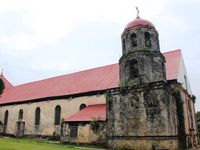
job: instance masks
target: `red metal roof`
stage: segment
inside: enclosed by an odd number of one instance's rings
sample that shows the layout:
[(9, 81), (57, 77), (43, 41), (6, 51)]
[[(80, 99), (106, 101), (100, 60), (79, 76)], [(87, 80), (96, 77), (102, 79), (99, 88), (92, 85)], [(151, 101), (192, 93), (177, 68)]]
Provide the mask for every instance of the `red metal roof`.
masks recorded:
[[(119, 64), (113, 64), (111, 65), (105, 66), (78, 72), (61, 76), (51, 78), (34, 82), (32, 82), (13, 87), (5, 78), (1, 76), (6, 84), (7, 87), (12, 87), (4, 91), (0, 98), (0, 104), (19, 102), (38, 99), (43, 98), (47, 98), (57, 96), (64, 96), (68, 95), (84, 93), (94, 91), (104, 90), (117, 87), (119, 82)], [(180, 64), (181, 51), (179, 50), (164, 53), (166, 60), (166, 66), (167, 80), (177, 79)]]
[(11, 89), (4, 92), (3, 93), (0, 98), (0, 104), (15, 102), (19, 102), (24, 101), (37, 99), (42, 98), (46, 98), (56, 96), (60, 96), (76, 94), (94, 91), (109, 89), (115, 87), (117, 87), (119, 79), (118, 70), (118, 64), (113, 64), (115, 65), (110, 65), (92, 69), (66, 75), (56, 77), (38, 81), (25, 84), (17, 86)]
[(150, 21), (137, 17), (137, 18), (130, 22), (126, 25), (125, 30), (129, 28), (140, 27), (138, 26), (147, 27), (151, 27), (155, 28), (153, 24), (153, 23), (150, 22)]
[(106, 104), (98, 104), (94, 105), (90, 105), (80, 111), (76, 113), (70, 117), (64, 120), (67, 122), (74, 122), (87, 121), (91, 121), (95, 119), (95, 120), (104, 121), (106, 120)]
[(165, 56), (166, 60), (165, 67), (166, 65), (166, 70), (167, 80), (171, 80), (179, 78), (178, 77), (179, 71), (181, 58), (182, 56), (181, 51), (179, 48), (178, 50), (167, 52), (163, 54)]

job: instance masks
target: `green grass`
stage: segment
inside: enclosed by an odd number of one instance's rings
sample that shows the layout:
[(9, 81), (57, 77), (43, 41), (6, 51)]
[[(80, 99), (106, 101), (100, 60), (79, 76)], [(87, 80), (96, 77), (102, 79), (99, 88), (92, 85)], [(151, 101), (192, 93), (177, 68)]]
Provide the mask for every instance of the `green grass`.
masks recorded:
[(77, 147), (70, 145), (61, 144), (51, 143), (47, 141), (42, 140), (24, 139), (6, 138), (0, 138), (0, 150), (79, 150), (83, 149), (87, 150), (87, 148), (79, 147)]

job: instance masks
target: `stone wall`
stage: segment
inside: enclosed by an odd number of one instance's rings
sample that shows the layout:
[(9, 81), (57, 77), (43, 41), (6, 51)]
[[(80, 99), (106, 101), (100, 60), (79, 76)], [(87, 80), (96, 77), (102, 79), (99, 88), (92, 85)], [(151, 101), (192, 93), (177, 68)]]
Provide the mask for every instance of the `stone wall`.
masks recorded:
[[(15, 123), (19, 121), (18, 119), (19, 111), (19, 110), (23, 108), (23, 120), (21, 120), (25, 122), (25, 135), (44, 135), (51, 136), (56, 134), (60, 134), (60, 125), (54, 125), (55, 111), (55, 107), (58, 105), (62, 106), (61, 107), (61, 119), (70, 117), (73, 114), (79, 111), (79, 108), (82, 103), (87, 104), (85, 105), (100, 104), (105, 103), (105, 96), (103, 95), (95, 95), (91, 96), (84, 96), (75, 98), (63, 99), (52, 100), (48, 101), (34, 102), (30, 102), (23, 104), (19, 104), (3, 106), (0, 106), (0, 121), (4, 123), (4, 114), (7, 109), (9, 111), (8, 122), (6, 132), (8, 134), (14, 134), (15, 136), (17, 128)], [(40, 106), (41, 113), (40, 120), (40, 124), (39, 126), (35, 126), (35, 109)]]
[[(177, 149), (178, 145), (178, 140), (177, 138), (173, 139), (169, 139), (167, 138), (163, 139), (161, 138), (153, 139), (152, 137), (148, 138), (144, 139), (146, 138), (140, 139), (142, 138), (131, 138), (129, 137), (125, 139), (114, 139), (111, 141), (109, 140), (107, 144), (108, 145), (113, 148), (123, 149), (138, 150), (151, 150), (155, 149), (160, 150), (179, 150)], [(153, 148), (152, 146), (153, 144)]]
[(77, 138), (71, 138), (70, 136), (70, 132), (69, 123), (63, 123), (62, 127), (61, 142), (64, 143), (85, 143), (83, 144), (87, 143), (104, 144), (106, 140), (106, 127), (105, 122), (99, 122), (99, 126), (98, 128), (94, 130), (91, 126), (90, 123), (86, 123), (82, 122), (84, 123), (78, 123), (78, 131)]
[[(169, 149), (178, 149), (178, 134), (176, 110), (176, 104), (175, 100), (171, 96), (170, 88), (163, 82), (150, 83), (151, 84), (132, 87), (129, 89), (129, 87), (125, 87), (125, 89), (113, 91), (111, 91), (110, 96), (107, 96), (107, 127), (108, 147), (115, 147), (131, 149), (138, 149), (138, 147), (142, 147), (143, 150), (151, 148), (158, 145), (159, 147)], [(119, 144), (123, 142), (125, 144)]]

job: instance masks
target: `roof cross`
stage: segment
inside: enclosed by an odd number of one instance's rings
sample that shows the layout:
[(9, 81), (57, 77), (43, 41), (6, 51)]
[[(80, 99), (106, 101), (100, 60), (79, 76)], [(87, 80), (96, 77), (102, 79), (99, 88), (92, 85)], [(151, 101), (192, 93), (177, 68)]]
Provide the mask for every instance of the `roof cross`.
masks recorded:
[(138, 8), (138, 6), (136, 6), (137, 16), (137, 18), (139, 18), (139, 14), (140, 12)]

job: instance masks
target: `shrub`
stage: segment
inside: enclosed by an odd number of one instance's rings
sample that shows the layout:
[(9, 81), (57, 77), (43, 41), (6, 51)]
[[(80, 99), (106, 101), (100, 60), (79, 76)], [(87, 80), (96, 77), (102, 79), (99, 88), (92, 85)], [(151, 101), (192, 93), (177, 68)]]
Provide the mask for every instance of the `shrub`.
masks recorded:
[(94, 118), (93, 119), (90, 123), (91, 129), (95, 132), (98, 130), (100, 125), (99, 126), (99, 122), (98, 119)]

